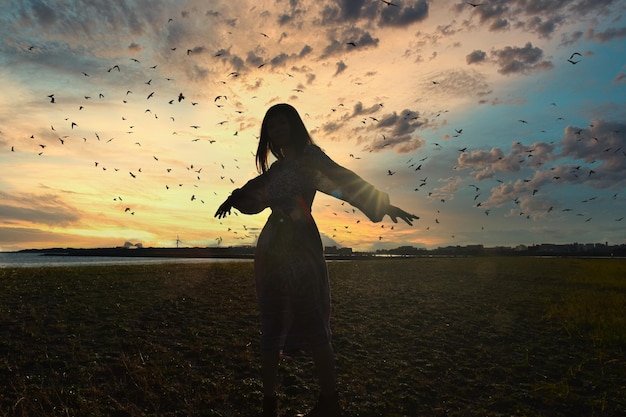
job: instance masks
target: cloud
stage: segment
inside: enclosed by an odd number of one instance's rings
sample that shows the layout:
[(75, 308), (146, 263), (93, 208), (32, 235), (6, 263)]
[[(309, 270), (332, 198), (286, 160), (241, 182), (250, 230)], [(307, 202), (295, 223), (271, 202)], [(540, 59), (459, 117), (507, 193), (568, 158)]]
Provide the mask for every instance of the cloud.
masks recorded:
[[(624, 174), (626, 170), (626, 123), (620, 122), (612, 122), (601, 120), (594, 120), (590, 127), (582, 128), (568, 126), (565, 130), (565, 135), (560, 144), (562, 150), (560, 157), (578, 160), (588, 164), (578, 175), (583, 177), (586, 183), (596, 188), (614, 188), (626, 185), (626, 178)], [(579, 182), (574, 178), (570, 178), (573, 182)]]
[(134, 53), (137, 53), (142, 51), (143, 47), (139, 44), (135, 42), (133, 42), (128, 46), (128, 50)]
[(254, 52), (253, 51), (249, 51), (246, 58), (245, 62), (256, 67), (260, 66), (261, 65), (265, 62), (263, 58), (259, 56)]
[(379, 40), (378, 38), (373, 38), (369, 32), (363, 32), (365, 33), (361, 33), (357, 40), (354, 42), (356, 46), (354, 47), (357, 48), (366, 48), (370, 46), (374, 47), (378, 46)]
[(195, 47), (188, 49), (187, 52), (188, 56), (190, 54), (196, 55), (201, 54), (207, 52), (207, 49), (203, 46), (195, 46)]
[(32, 5), (33, 14), (39, 24), (45, 27), (50, 26), (55, 23), (56, 19), (56, 14), (54, 10), (42, 2), (40, 1), (35, 1)]
[(418, 137), (413, 138), (407, 137), (394, 136), (390, 138), (382, 141), (379, 140), (372, 143), (367, 147), (365, 149), (371, 152), (378, 152), (389, 149), (394, 149), (397, 153), (402, 154), (411, 153), (416, 151), (425, 145), (424, 140)]
[(475, 150), (468, 152), (464, 152), (459, 155), (457, 166), (459, 170), (470, 169), (474, 178), (480, 181), (488, 178), (492, 178), (497, 172), (511, 172), (518, 171), (520, 168), (518, 161), (506, 156), (500, 148), (495, 147), (490, 150)]
[(415, 135), (418, 130), (425, 124), (417, 119), (419, 117), (411, 117), (401, 116), (404, 114), (418, 115), (417, 112), (406, 109), (399, 113), (395, 111), (378, 118), (374, 125), (374, 129), (381, 132), (382, 140), (376, 140), (372, 142), (366, 147), (369, 151), (376, 152), (384, 150), (388, 148), (393, 149), (398, 153), (407, 153), (416, 151), (425, 145), (425, 141), (420, 137)]
[[(479, 19), (481, 23), (486, 23), (490, 21), (494, 21), (503, 20), (502, 16), (503, 17), (509, 9), (509, 6), (505, 4), (499, 3), (498, 4), (490, 2), (485, 2), (479, 7), (473, 8), (475, 12), (479, 15)], [(467, 3), (462, 6), (467, 8)]]
[(459, 169), (470, 169), (473, 176), (476, 180), (481, 180), (494, 177), (498, 173), (507, 173), (518, 172), (528, 165), (537, 169), (547, 163), (555, 159), (554, 153), (555, 145), (542, 142), (537, 142), (530, 145), (525, 145), (519, 142), (515, 142), (512, 146), (511, 152), (507, 155), (501, 148), (495, 147), (489, 150), (475, 150), (461, 153), (458, 158), (457, 165)]
[[(522, 28), (535, 33), (544, 38), (550, 38), (563, 24), (579, 22), (581, 16), (589, 15), (593, 13), (601, 15), (610, 13), (611, 7), (616, 1), (612, 0), (513, 0), (509, 1), (482, 1), (480, 7), (471, 8), (472, 14), (478, 16), (480, 25), (487, 26), (488, 30), (493, 32), (507, 30), (514, 28)], [(465, 13), (468, 8), (467, 2), (461, 1), (453, 6), (453, 10), (459, 13)]]
[[(50, 247), (50, 245), (61, 244), (66, 244), (68, 240), (68, 236), (57, 232), (52, 232), (44, 231), (34, 228), (12, 227), (4, 227), (0, 226), (0, 247), (4, 250), (21, 249), (24, 247), (34, 248), (42, 246)], [(73, 236), (69, 238), (74, 238)]]
[(489, 31), (495, 32), (498, 31), (502, 31), (508, 29), (510, 25), (509, 21), (507, 19), (501, 18), (503, 19), (497, 19), (493, 20), (493, 21), (489, 27)]
[(336, 63), (336, 71), (334, 75), (335, 76), (339, 75), (340, 74), (346, 70), (347, 66), (343, 61), (340, 61)]
[(58, 196), (51, 194), (38, 195), (30, 194), (9, 194), (4, 192), (0, 192), (0, 216), (5, 224), (18, 224), (23, 222), (27, 222), (35, 224), (42, 224), (50, 226), (62, 226), (64, 227), (76, 222), (80, 219), (79, 211), (63, 202)]
[[(391, 149), (398, 153), (407, 153), (416, 151), (425, 145), (424, 140), (417, 135), (417, 131), (425, 126), (425, 122), (419, 120), (419, 112), (405, 109), (399, 113), (395, 111), (374, 117), (383, 107), (379, 104), (375, 104), (365, 107), (362, 102), (357, 102), (351, 113), (345, 114), (338, 120), (330, 121), (321, 126), (321, 130), (328, 135), (347, 129), (352, 129), (352, 133), (347, 136), (356, 138), (358, 144), (363, 144), (362, 149), (371, 152), (378, 152)], [(350, 127), (356, 118), (361, 118), (362, 120), (357, 127)], [(376, 131), (376, 136), (370, 133)]]
[(528, 0), (530, 1), (517, 2), (518, 6), (523, 8), (524, 12), (530, 15), (537, 14), (543, 14), (556, 12), (560, 12), (570, 3), (572, 3), (571, 0)]
[(353, 24), (359, 21), (369, 22), (376, 21), (378, 27), (404, 27), (423, 20), (428, 17), (429, 5), (427, 0), (419, 0), (405, 3), (400, 0), (394, 1), (395, 6), (386, 5), (379, 0), (336, 0), (334, 4), (327, 4), (323, 9), (321, 13), (320, 22), (323, 26), (348, 23)]
[[(62, 2), (46, 2), (39, 0), (24, 0), (15, 8), (14, 15), (19, 17), (15, 23), (21, 27), (45, 28), (49, 41), (62, 40), (75, 45), (83, 45), (86, 39), (90, 40), (112, 38), (126, 38), (122, 34), (133, 35), (140, 35), (164, 25), (167, 19), (161, 16), (165, 3), (161, 1), (154, 1), (140, 0), (132, 2), (113, 2), (109, 3), (95, 2)], [(107, 24), (96, 26), (92, 20), (94, 16)], [(102, 46), (106, 48), (109, 42), (102, 42)], [(50, 3), (54, 4), (58, 7), (50, 7)], [(105, 25), (106, 32), (100, 30)]]
[(546, 185), (567, 183), (572, 184), (584, 184), (590, 187), (600, 189), (612, 188), (617, 189), (626, 183), (626, 179), (623, 174), (626, 170), (626, 123), (596, 120), (586, 128), (568, 126), (564, 131), (564, 137), (558, 144), (538, 142), (528, 146), (516, 141), (512, 146), (510, 153), (506, 154), (501, 148), (495, 147), (489, 150), (477, 150), (465, 152), (458, 156), (458, 170), (468, 169), (473, 178), (479, 181), (494, 177), (498, 174), (532, 171), (532, 176), (501, 184), (491, 190), (490, 196), (479, 204), (484, 208), (497, 207), (513, 202), (519, 206), (513, 213), (536, 211), (542, 213), (554, 203), (544, 199), (540, 202), (528, 199), (535, 196)]
[(304, 14), (304, 10), (298, 7), (301, 3), (297, 1), (289, 1), (290, 10), (279, 14), (277, 19), (278, 25), (282, 26), (293, 23), (295, 22), (297, 17)]
[(348, 118), (353, 118), (359, 116), (372, 114), (380, 110), (381, 106), (380, 104), (375, 104), (367, 108), (364, 107), (363, 103), (359, 101), (354, 105), (352, 114)]
[(375, 1), (369, 0), (335, 0), (335, 4), (327, 4), (322, 11), (321, 16), (321, 21), (323, 25), (331, 25), (339, 23), (352, 22), (362, 19), (367, 20), (371, 20), (377, 15), (379, 6)]
[[(379, 40), (378, 38), (374, 38), (370, 33), (357, 27), (350, 27), (350, 28), (343, 30), (339, 36), (339, 39), (333, 38), (331, 39), (329, 44), (324, 48), (320, 59), (325, 59), (334, 55), (340, 55), (345, 53), (378, 46)], [(331, 33), (329, 36), (333, 37), (337, 35)]]
[(477, 203), (482, 209), (487, 209), (511, 205), (512, 207), (507, 216), (514, 216), (518, 217), (523, 215), (535, 219), (544, 217), (550, 213), (557, 203), (549, 197), (539, 194), (539, 189), (543, 184), (554, 181), (551, 177), (544, 175), (546, 172), (538, 172), (534, 178), (528, 179), (519, 179), (513, 182), (502, 183), (495, 187), (491, 188), (490, 193), (487, 199)]
[(557, 16), (544, 20), (539, 16), (534, 16), (526, 22), (526, 26), (531, 32), (535, 32), (541, 37), (545, 38), (549, 38), (555, 32), (559, 25), (563, 20), (562, 16)]
[(303, 47), (298, 55), (299, 58), (302, 58), (310, 54), (313, 50), (313, 48), (309, 45), (308, 44)]
[(416, 22), (422, 21), (428, 17), (429, 7), (427, 0), (419, 0), (412, 5), (402, 4), (397, 7), (389, 6), (385, 7), (382, 11), (378, 23), (380, 27), (388, 26), (401, 27), (410, 25)]
[(453, 194), (459, 190), (459, 186), (463, 181), (462, 177), (456, 176), (454, 177), (442, 178), (438, 179), (438, 182), (446, 184), (441, 187), (434, 188), (434, 191), (438, 193), (438, 197), (442, 197), (442, 194), (446, 194), (446, 199), (453, 199)]
[(575, 15), (579, 16), (583, 16), (592, 12), (596, 12), (600, 14), (604, 14), (609, 12), (610, 8), (617, 1), (613, 0), (580, 0), (573, 4), (572, 10)]
[[(477, 96), (482, 97), (491, 89), (487, 83), (485, 75), (471, 69), (453, 69), (433, 74), (431, 79), (424, 81), (425, 90), (442, 97), (452, 97), (457, 98), (461, 96), (473, 97)], [(433, 85), (433, 80), (439, 83)]]
[(585, 35), (586, 39), (593, 40), (603, 43), (609, 42), (617, 39), (621, 39), (626, 37), (626, 26), (621, 28), (610, 28), (602, 32), (597, 33), (592, 29), (588, 30)]
[(320, 58), (320, 59), (324, 59), (331, 56), (336, 54), (340, 54), (346, 50), (346, 43), (341, 42), (337, 39), (333, 39), (323, 50), (323, 52)]
[(612, 81), (613, 84), (622, 84), (626, 83), (626, 75), (625, 73), (621, 73), (617, 75)]
[(498, 71), (502, 74), (506, 75), (518, 73), (524, 74), (536, 70), (547, 70), (553, 67), (552, 63), (548, 61), (542, 60), (543, 56), (543, 52), (541, 48), (537, 47), (533, 47), (532, 43), (528, 42), (524, 47), (513, 47), (509, 46), (499, 50), (495, 50), (491, 53), (499, 67)]
[(466, 60), (468, 65), (471, 64), (480, 63), (485, 61), (487, 56), (486, 52), (485, 52), (481, 50), (475, 50), (466, 56)]
[(343, 127), (343, 123), (337, 122), (327, 122), (321, 128), (324, 133), (333, 133), (338, 131)]
[(560, 45), (563, 46), (568, 46), (573, 44), (577, 42), (583, 37), (584, 33), (581, 31), (574, 31), (576, 32), (562, 34), (561, 38), (561, 42)]
[(270, 60), (270, 62), (271, 66), (276, 67), (281, 66), (285, 66), (288, 59), (289, 59), (289, 55), (283, 52), (277, 55)]

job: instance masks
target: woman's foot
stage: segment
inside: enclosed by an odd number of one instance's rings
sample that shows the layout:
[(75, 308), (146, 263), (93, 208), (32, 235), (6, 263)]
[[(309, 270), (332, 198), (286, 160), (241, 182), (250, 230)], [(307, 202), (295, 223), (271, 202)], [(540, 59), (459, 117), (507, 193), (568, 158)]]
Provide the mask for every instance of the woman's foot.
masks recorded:
[(263, 403), (263, 408), (262, 417), (278, 417), (278, 406), (276, 394), (272, 396), (264, 396)]

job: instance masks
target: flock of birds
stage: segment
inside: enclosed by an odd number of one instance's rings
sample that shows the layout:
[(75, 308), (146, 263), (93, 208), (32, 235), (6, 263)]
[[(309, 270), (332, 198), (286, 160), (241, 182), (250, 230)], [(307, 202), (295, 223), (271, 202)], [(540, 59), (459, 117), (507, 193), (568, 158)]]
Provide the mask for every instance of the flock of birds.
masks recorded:
[[(39, 157), (59, 157), (68, 146), (74, 148), (69, 152), (80, 153), (83, 148), (76, 148), (82, 145), (91, 147), (91, 152), (84, 153), (99, 155), (98, 159), (88, 162), (93, 168), (105, 173), (125, 176), (136, 183), (120, 187), (129, 195), (114, 191), (112, 199), (114, 209), (134, 217), (138, 212), (132, 203), (138, 201), (132, 189), (140, 189), (146, 185), (141, 180), (144, 175), (165, 176), (161, 186), (166, 190), (186, 190), (188, 202), (214, 203), (220, 198), (215, 190), (208, 195), (201, 181), (206, 178), (226, 180), (235, 188), (236, 180), (226, 173), (229, 166), (240, 170), (237, 157), (228, 166), (224, 161), (217, 164), (221, 172), (216, 172), (210, 167), (195, 163), (184, 164), (171, 155), (163, 156), (149, 151), (152, 138), (142, 133), (142, 128), (164, 119), (169, 123), (164, 125), (172, 129), (170, 134), (179, 146), (184, 146), (183, 142), (214, 144), (218, 139), (207, 138), (205, 132), (211, 129), (201, 129), (200, 124), (182, 125), (177, 122), (175, 112), (163, 118), (153, 109), (162, 108), (164, 103), (170, 106), (203, 106), (199, 101), (188, 100), (184, 92), (170, 93), (174, 85), (172, 77), (161, 77), (157, 72), (158, 64), (143, 68), (140, 59), (130, 58), (128, 63), (117, 63), (105, 70), (83, 70), (75, 81), (78, 86), (83, 80), (93, 80), (97, 83), (106, 77), (117, 77), (116, 83), (123, 84), (130, 78), (123, 76), (139, 69), (143, 72), (155, 71), (155, 76), (147, 78), (143, 85), (121, 91), (103, 90), (96, 93), (90, 92), (78, 97), (70, 96), (66, 93), (56, 92), (47, 95), (51, 115), (56, 111), (67, 116), (52, 123), (49, 128), (34, 128), (34, 133), (10, 145), (10, 153), (35, 153)], [(90, 126), (85, 126), (82, 121), (92, 118), (102, 105), (115, 103), (125, 105), (130, 115), (122, 115), (114, 120), (109, 120), (107, 132), (124, 130), (123, 136), (104, 137)], [(124, 155), (116, 159), (114, 147), (102, 152), (93, 149), (94, 144), (113, 146), (120, 143), (119, 150), (123, 155), (129, 146), (137, 148), (135, 161), (137, 165), (129, 166)], [(218, 94), (213, 100), (212, 107), (218, 110), (225, 108), (228, 98), (227, 94)], [(206, 160), (212, 150), (198, 147), (197, 158)], [(217, 122), (215, 126), (226, 126), (230, 120), (228, 113), (223, 111), (224, 120)], [(150, 103), (169, 94), (164, 101), (152, 107)], [(245, 111), (232, 107), (232, 115), (239, 116)], [(187, 107), (177, 110), (178, 114), (189, 113), (191, 109)], [(145, 104), (144, 116), (138, 115), (137, 109)], [(38, 47), (34, 45), (27, 48), (30, 53), (35, 53)], [(226, 77), (236, 77), (236, 73), (231, 73)], [(87, 89), (93, 88), (93, 84), (87, 83)], [(239, 136), (237, 130), (231, 136)], [(100, 119), (112, 117), (107, 114)], [(242, 235), (241, 239), (251, 237)], [(222, 241), (221, 237), (215, 240)]]
[[(230, 80), (240, 77), (239, 72), (228, 72), (220, 83), (224, 86), (224, 91), (216, 94), (210, 103), (191, 100), (183, 90), (173, 93), (175, 86), (173, 77), (163, 77), (158, 70), (158, 64), (145, 66), (136, 58), (130, 58), (127, 63), (120, 62), (96, 73), (86, 69), (76, 75), (84, 80), (107, 77), (119, 77), (119, 85), (128, 80), (123, 77), (129, 68), (147, 74), (154, 70), (154, 77), (147, 77), (142, 85), (120, 91), (109, 91), (91, 92), (83, 95), (78, 106), (69, 108), (76, 103), (76, 97), (67, 97), (57, 91), (46, 96), (48, 103), (56, 108), (62, 107), (67, 116), (51, 125), (49, 131), (42, 133), (34, 133), (22, 140), (30, 142), (11, 145), (10, 152), (16, 152), (36, 147), (38, 156), (44, 157), (52, 146), (78, 146), (75, 142), (104, 144), (124, 142), (126, 147), (130, 142), (125, 138), (103, 137), (96, 131), (91, 131), (83, 125), (81, 115), (90, 111), (90, 106), (92, 102), (107, 103), (111, 95), (123, 105), (135, 106), (132, 117), (121, 116), (125, 135), (141, 136), (139, 127), (142, 123), (167, 120), (174, 129), (171, 134), (178, 137), (176, 141), (202, 142), (213, 146), (219, 139), (205, 137), (203, 133), (213, 130), (197, 124), (181, 125), (176, 124), (177, 114), (191, 111), (189, 107), (177, 110), (176, 115), (168, 115), (163, 119), (148, 105), (156, 100), (162, 100), (159, 106), (185, 106), (210, 108), (224, 117), (215, 124), (216, 128), (226, 128), (231, 121), (242, 117), (246, 110), (239, 99), (236, 106), (229, 98), (233, 93), (234, 86), (226, 87)], [(134, 146), (142, 150), (144, 156), (136, 158), (138, 164), (147, 164), (147, 158), (152, 160), (149, 168), (137, 166), (116, 166), (116, 162), (109, 159), (90, 161), (92, 167), (103, 172), (119, 173), (134, 181), (140, 181), (146, 170), (155, 176), (167, 178), (161, 185), (165, 190), (184, 189), (189, 203), (209, 204), (212, 210), (225, 196), (215, 191), (207, 190), (202, 180), (208, 175), (211, 181), (225, 181), (234, 188), (243, 184), (246, 180), (241, 173), (228, 173), (229, 169), (240, 170), (238, 158), (232, 158), (231, 163), (215, 162), (213, 167), (191, 163), (180, 163), (168, 167), (161, 159), (172, 161), (171, 155), (167, 158), (148, 152), (150, 139), (143, 137), (131, 141)], [(423, 149), (407, 160), (404, 168), (386, 169), (387, 176), (395, 176), (399, 169), (405, 169), (417, 173), (415, 192), (427, 190), (428, 199), (437, 200), (443, 205), (448, 197), (429, 181), (427, 161), (429, 156), (419, 155)], [(116, 193), (111, 198), (114, 209), (131, 216), (139, 213), (133, 205), (136, 197), (129, 191), (129, 195), (123, 196)], [(237, 239), (252, 241), (258, 228), (244, 226), (240, 228), (224, 226), (224, 233), (228, 233), (227, 240)], [(341, 239), (343, 233), (352, 233), (351, 223), (334, 228), (331, 237)], [(482, 208), (481, 188), (473, 184), (469, 184), (475, 192), (472, 202), (473, 207)], [(437, 208), (430, 222), (423, 227), (427, 230), (441, 222), (443, 207)], [(574, 52), (567, 60), (570, 64), (575, 65), (582, 61), (582, 53)], [(212, 152), (209, 148), (198, 148), (198, 158), (205, 159)], [(460, 138), (465, 132), (463, 128), (457, 128), (448, 138)], [(420, 117), (417, 113), (408, 111), (403, 117), (407, 120), (415, 120)], [(355, 209), (346, 207), (342, 201), (342, 209), (349, 217), (356, 213)], [(360, 122), (377, 124), (379, 119), (374, 116), (369, 116)], [(231, 129), (228, 135), (232, 137), (240, 136), (241, 128)], [(367, 154), (350, 153), (350, 158), (357, 159), (365, 158)], [(531, 149), (520, 160), (521, 165), (533, 155)], [(330, 109), (330, 117), (345, 104), (341, 103)], [(189, 48), (183, 54), (193, 60), (194, 49)], [(136, 107), (146, 106), (142, 116), (137, 116)], [(435, 141), (432, 145), (435, 150), (440, 150), (445, 146)], [(390, 232), (395, 227), (383, 224), (379, 227)], [(380, 0), (389, 7), (398, 7), (396, 3)], [(520, 210), (519, 215), (531, 220), (531, 215)], [(215, 240), (219, 245), (225, 240), (223, 236), (217, 236)], [(457, 148), (460, 153), (468, 152), (468, 146)], [(298, 94), (304, 91), (296, 85), (292, 90)], [(386, 146), (387, 137), (382, 133), (382, 147)], [(190, 128), (192, 133), (202, 129), (203, 134), (193, 135), (188, 132)], [(433, 89), (440, 85), (440, 81), (432, 80)], [(466, 2), (470, 7), (478, 7), (482, 4)], [(295, 77), (291, 74), (285, 73), (287, 81)], [(34, 52), (37, 46), (30, 46), (27, 51)], [(556, 208), (551, 205), (546, 211), (550, 213)], [(591, 168), (586, 175), (594, 175), (595, 171)], [(447, 110), (434, 113), (437, 118)], [(491, 209), (483, 210), (486, 216), (490, 215)], [(171, 48), (170, 53), (177, 54), (177, 48)], [(357, 46), (352, 42), (347, 42), (347, 47)], [(587, 203), (594, 201), (593, 197), (582, 202)], [(528, 124), (528, 121), (520, 119), (519, 123)], [(386, 239), (381, 233), (377, 240)], [(532, 195), (536, 195), (539, 189), (534, 189)], [(563, 212), (574, 210), (565, 207)], [(267, 39), (266, 33), (259, 34)], [(338, 217), (338, 209), (333, 212)], [(622, 221), (622, 216), (614, 221)], [(123, 186), (128, 191), (133, 189)]]

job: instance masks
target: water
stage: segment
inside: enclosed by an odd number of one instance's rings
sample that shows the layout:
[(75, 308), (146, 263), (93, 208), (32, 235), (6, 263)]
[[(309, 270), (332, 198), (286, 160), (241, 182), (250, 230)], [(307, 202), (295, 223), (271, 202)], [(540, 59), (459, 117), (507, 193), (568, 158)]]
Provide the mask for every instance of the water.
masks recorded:
[(44, 255), (37, 253), (0, 252), (0, 268), (13, 267), (46, 267), (63, 266), (130, 265), (165, 264), (166, 263), (183, 263), (187, 264), (202, 263), (229, 262), (251, 262), (251, 259), (200, 258), (177, 258), (155, 257), (116, 257), (94, 256), (66, 256)]

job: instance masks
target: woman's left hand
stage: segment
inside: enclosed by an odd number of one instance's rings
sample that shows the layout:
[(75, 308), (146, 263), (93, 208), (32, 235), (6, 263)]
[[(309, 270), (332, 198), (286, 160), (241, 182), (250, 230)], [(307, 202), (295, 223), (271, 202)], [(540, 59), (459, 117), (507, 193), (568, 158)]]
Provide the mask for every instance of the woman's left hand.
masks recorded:
[(389, 205), (386, 213), (391, 219), (395, 223), (397, 223), (397, 219), (399, 218), (405, 221), (407, 224), (412, 226), (412, 221), (419, 219), (419, 216), (414, 215), (407, 212), (403, 210), (398, 207), (391, 205)]

